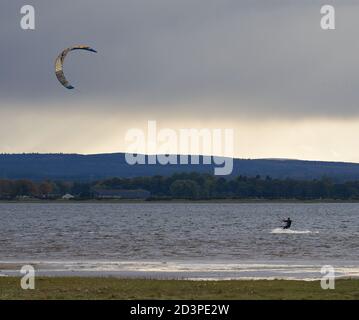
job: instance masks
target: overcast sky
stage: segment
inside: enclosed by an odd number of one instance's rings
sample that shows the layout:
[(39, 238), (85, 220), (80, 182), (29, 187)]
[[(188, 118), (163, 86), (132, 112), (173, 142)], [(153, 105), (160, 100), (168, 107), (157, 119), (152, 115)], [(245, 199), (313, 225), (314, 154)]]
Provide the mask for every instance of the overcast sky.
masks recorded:
[[(276, 157), (359, 162), (358, 146), (359, 120), (359, 42), (357, 36), (359, 29), (359, 5), (358, 1), (272, 0), (65, 0), (58, 1), (38, 0), (29, 1), (2, 0), (0, 6), (0, 152), (71, 152), (88, 153), (124, 151), (124, 132), (133, 127), (146, 127), (146, 120), (158, 120), (162, 127), (180, 128), (197, 127), (233, 127), (236, 131), (236, 157)], [(75, 52), (68, 56), (65, 66), (66, 76), (77, 89), (69, 91), (60, 86), (54, 74), (54, 60), (61, 50), (76, 44), (86, 44), (98, 50), (98, 54)], [(324, 4), (333, 4), (336, 10), (336, 31), (323, 31), (320, 27), (320, 7)], [(20, 27), (20, 7), (25, 4), (33, 4), (36, 10), (36, 31), (23, 31)]]

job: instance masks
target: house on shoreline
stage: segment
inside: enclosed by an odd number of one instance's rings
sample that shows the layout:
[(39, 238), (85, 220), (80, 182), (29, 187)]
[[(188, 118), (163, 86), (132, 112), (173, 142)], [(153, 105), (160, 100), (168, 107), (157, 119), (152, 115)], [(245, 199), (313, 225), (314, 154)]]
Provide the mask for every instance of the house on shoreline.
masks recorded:
[(63, 196), (62, 195), (62, 200), (73, 200), (75, 197), (72, 195), (68, 193), (66, 194)]

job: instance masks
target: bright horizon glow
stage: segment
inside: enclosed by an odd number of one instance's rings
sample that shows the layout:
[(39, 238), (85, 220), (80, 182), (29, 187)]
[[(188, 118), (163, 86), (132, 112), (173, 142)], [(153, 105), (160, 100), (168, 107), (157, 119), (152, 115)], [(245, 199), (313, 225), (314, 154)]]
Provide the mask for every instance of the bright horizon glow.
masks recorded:
[[(235, 158), (266, 159), (270, 158), (345, 162), (359, 162), (359, 154), (352, 151), (357, 149), (358, 143), (357, 134), (359, 126), (359, 118), (351, 119), (300, 119), (296, 120), (286, 119), (258, 119), (244, 118), (237, 121), (227, 120), (205, 119), (201, 121), (182, 117), (174, 120), (166, 118), (153, 118), (158, 124), (158, 129), (169, 128), (175, 130), (193, 128), (198, 129), (233, 128), (235, 132), (235, 143), (234, 154)], [(125, 135), (128, 129), (137, 128), (147, 131), (147, 121), (153, 117), (149, 114), (143, 114), (135, 119), (131, 114), (108, 114), (94, 111), (84, 112), (80, 109), (76, 111), (59, 112), (58, 110), (44, 110), (33, 113), (24, 111), (20, 114), (15, 111), (0, 112), (0, 117), (8, 119), (0, 128), (0, 136), (6, 137), (0, 148), (1, 153), (66, 153), (89, 154), (126, 152)], [(147, 150), (142, 150), (141, 153), (148, 154)], [(203, 154), (200, 149), (196, 154)]]

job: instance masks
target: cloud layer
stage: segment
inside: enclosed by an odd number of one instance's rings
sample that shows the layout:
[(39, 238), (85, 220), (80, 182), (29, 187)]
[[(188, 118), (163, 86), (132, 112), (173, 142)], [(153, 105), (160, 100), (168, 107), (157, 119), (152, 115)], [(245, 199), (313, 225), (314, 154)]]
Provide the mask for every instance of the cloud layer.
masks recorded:
[[(203, 111), (213, 115), (226, 113), (230, 116), (281, 117), (350, 117), (358, 115), (359, 81), (359, 43), (356, 39), (359, 24), (356, 13), (359, 6), (352, 1), (332, 1), (337, 10), (337, 31), (324, 31), (319, 28), (321, 3), (314, 1), (306, 1), (172, 0), (106, 0), (102, 1), (86, 0), (51, 2), (44, 0), (36, 0), (37, 31), (25, 32), (19, 28), (19, 9), (23, 3), (18, 0), (4, 0), (1, 5), (0, 15), (1, 21), (0, 37), (3, 45), (1, 52), (0, 92), (2, 101), (18, 102), (18, 106), (26, 108), (28, 103), (51, 108), (52, 101), (64, 108), (75, 101), (83, 108), (102, 108), (106, 110), (120, 110), (130, 105), (138, 112), (145, 112), (149, 109), (162, 114), (166, 112), (172, 113), (179, 107), (203, 115)], [(78, 89), (70, 93), (58, 85), (53, 73), (54, 59), (62, 49), (73, 44), (89, 44), (100, 52), (97, 56), (80, 53), (73, 54), (66, 62), (67, 75)]]

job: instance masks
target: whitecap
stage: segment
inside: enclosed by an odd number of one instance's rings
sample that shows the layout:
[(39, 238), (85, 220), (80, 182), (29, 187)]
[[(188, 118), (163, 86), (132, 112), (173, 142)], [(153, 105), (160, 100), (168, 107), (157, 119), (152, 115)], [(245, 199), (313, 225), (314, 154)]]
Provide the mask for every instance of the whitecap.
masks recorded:
[(308, 234), (312, 233), (316, 234), (320, 233), (318, 231), (302, 230), (285, 229), (281, 228), (275, 228), (269, 233), (276, 234)]

